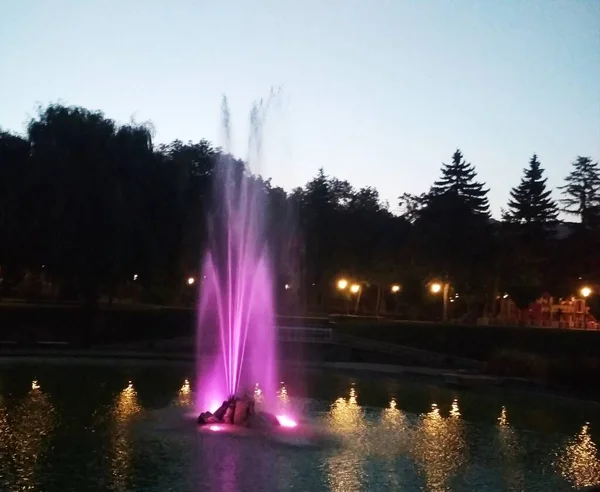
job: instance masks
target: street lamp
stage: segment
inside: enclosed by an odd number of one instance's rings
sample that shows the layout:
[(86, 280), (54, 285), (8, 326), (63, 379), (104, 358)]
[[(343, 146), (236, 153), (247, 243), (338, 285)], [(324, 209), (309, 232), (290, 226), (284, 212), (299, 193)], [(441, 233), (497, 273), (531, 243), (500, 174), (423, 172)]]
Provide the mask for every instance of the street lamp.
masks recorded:
[(443, 312), (442, 319), (444, 322), (447, 321), (448, 315), (448, 307), (449, 299), (448, 299), (450, 284), (447, 282), (439, 283), (441, 282), (435, 282), (430, 285), (430, 289), (431, 293), (436, 294), (442, 292), (443, 300)]
[(189, 277), (187, 280), (187, 284), (190, 286), (194, 284), (195, 282), (195, 278), (193, 277)]
[(584, 329), (587, 329), (587, 312), (588, 308), (586, 305), (586, 300), (593, 292), (590, 286), (584, 286), (579, 290), (580, 294), (583, 298), (583, 315)]
[(399, 285), (396, 284), (391, 286), (391, 292), (394, 293), (394, 294), (399, 292), (400, 290), (400, 285)]
[(348, 285), (348, 281), (347, 280), (342, 278), (343, 279), (338, 280), (337, 284), (337, 288), (340, 290), (344, 290), (346, 289)]
[(360, 285), (358, 284), (352, 284), (350, 287), (350, 291), (352, 294), (356, 294), (359, 293), (360, 289)]

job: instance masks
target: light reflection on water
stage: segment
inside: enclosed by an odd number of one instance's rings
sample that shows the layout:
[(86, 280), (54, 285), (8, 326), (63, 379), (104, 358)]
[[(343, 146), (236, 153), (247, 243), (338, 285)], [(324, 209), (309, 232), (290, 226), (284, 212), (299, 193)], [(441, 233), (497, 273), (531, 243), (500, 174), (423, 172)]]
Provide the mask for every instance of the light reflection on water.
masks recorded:
[(191, 387), (188, 379), (185, 379), (183, 384), (181, 388), (179, 389), (176, 401), (175, 402), (176, 406), (184, 407), (186, 408), (191, 407), (193, 402), (192, 395)]
[(461, 419), (457, 400), (454, 400), (449, 418), (442, 417), (439, 407), (434, 403), (430, 412), (422, 416), (415, 430), (415, 438), (412, 448), (415, 460), (425, 474), (426, 483), (431, 491), (443, 491), (450, 490), (448, 482), (460, 469), (467, 461), (467, 449), (464, 436), (464, 425)]
[(114, 490), (121, 491), (128, 490), (128, 482), (131, 466), (132, 448), (131, 429), (129, 425), (136, 416), (140, 413), (142, 409), (138, 401), (137, 393), (131, 380), (127, 386), (118, 394), (114, 402), (112, 412), (113, 418), (111, 423), (112, 455), (112, 482)]
[[(281, 408), (285, 408), (289, 403), (289, 396), (284, 382), (279, 383), (281, 384), (280, 388), (277, 393), (277, 398), (281, 406)], [(262, 392), (261, 390), (260, 395), (262, 398)]]
[(349, 444), (338, 454), (332, 456), (328, 459), (327, 466), (328, 480), (331, 492), (350, 492), (364, 490), (364, 472), (363, 468), (366, 451), (363, 433), (366, 428), (363, 410), (358, 404), (356, 389), (351, 387), (348, 398), (338, 398), (332, 405), (326, 420), (332, 432), (345, 437)]
[[(3, 396), (0, 394), (0, 458), (11, 456), (10, 442), (11, 434), (8, 421), (8, 415)], [(2, 483), (2, 477), (7, 477), (9, 472), (9, 463), (8, 459), (0, 459), (0, 486)]]
[(36, 473), (38, 464), (54, 426), (55, 410), (48, 396), (42, 391), (38, 382), (34, 380), (31, 385), (31, 389), (23, 399), (9, 412), (4, 403), (2, 396), (0, 394), (0, 435), (1, 439), (0, 448), (6, 458), (2, 459), (0, 463), (0, 487), (2, 484), (2, 476), (11, 477), (15, 490), (37, 490), (38, 485)]
[(518, 441), (517, 434), (509, 422), (506, 408), (504, 405), (501, 410), (497, 425), (498, 431), (499, 457), (501, 461), (501, 474), (507, 490), (524, 490), (524, 472), (521, 458), (523, 453)]
[[(307, 470), (312, 470), (306, 490), (354, 491), (369, 490), (424, 490), (435, 492), (458, 490), (548, 490), (541, 487), (545, 484), (551, 490), (566, 490), (567, 484), (578, 487), (600, 484), (600, 463), (596, 444), (587, 423), (571, 438), (523, 430), (514, 424), (518, 412), (504, 406), (498, 407), (485, 424), (475, 424), (467, 419), (472, 412), (461, 398), (437, 398), (427, 411), (421, 414), (404, 410), (409, 401), (400, 394), (390, 397), (384, 409), (361, 406), (357, 386), (352, 385), (344, 396), (335, 399), (326, 411), (311, 414), (313, 422), (321, 422), (328, 431), (342, 439), (342, 447), (296, 451), (274, 450), (257, 444), (248, 449), (242, 444), (232, 453), (224, 444), (217, 448), (209, 446), (201, 453), (211, 458), (211, 471), (192, 471), (192, 462), (185, 465), (175, 459), (176, 453), (168, 446), (177, 446), (178, 452), (184, 453), (190, 437), (188, 427), (183, 428), (188, 437), (181, 436), (170, 442), (164, 436), (142, 437), (133, 431), (132, 423), (149, 413), (143, 408), (132, 380), (116, 394), (107, 413), (105, 439), (109, 446), (108, 461), (111, 490), (159, 490), (140, 485), (145, 460), (151, 460), (159, 475), (167, 473), (167, 467), (178, 466), (182, 480), (189, 480), (192, 473), (211, 474), (212, 485), (223, 491), (243, 489), (246, 483), (244, 476), (250, 473), (258, 483), (277, 484), (277, 490), (291, 490), (290, 481), (303, 480)], [(31, 381), (30, 390), (22, 396), (0, 394), (0, 490), (45, 490), (40, 474), (53, 472), (52, 468), (45, 465), (57, 425), (70, 417), (68, 410), (53, 405), (51, 396), (43, 391), (44, 382)], [(182, 380), (182, 386), (173, 388), (173, 404), (184, 409), (192, 406), (193, 392), (188, 380)], [(279, 404), (295, 409), (297, 402), (282, 382), (278, 395)], [(148, 442), (154, 443), (157, 454), (147, 446)]]
[(597, 447), (589, 433), (589, 425), (586, 423), (575, 437), (568, 441), (562, 452), (558, 455), (555, 464), (560, 474), (571, 483), (576, 486), (582, 487), (600, 484), (600, 464)]

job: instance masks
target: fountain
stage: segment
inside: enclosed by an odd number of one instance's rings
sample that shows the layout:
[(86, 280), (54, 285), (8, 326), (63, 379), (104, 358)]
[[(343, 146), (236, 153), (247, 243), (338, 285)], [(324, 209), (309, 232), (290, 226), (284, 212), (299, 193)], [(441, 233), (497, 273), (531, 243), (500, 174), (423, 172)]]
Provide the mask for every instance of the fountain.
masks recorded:
[[(266, 114), (274, 94), (268, 100), (255, 105), (251, 111), (247, 166), (231, 157), (230, 116), (226, 98), (222, 105), (222, 123), (225, 145), (216, 164), (212, 208), (209, 216), (208, 247), (204, 257), (202, 281), (198, 310), (197, 333), (197, 376), (198, 386), (196, 405), (198, 410), (208, 410), (198, 417), (199, 424), (210, 423), (212, 428), (219, 429), (218, 423), (237, 423), (235, 415), (254, 412), (254, 402), (251, 396), (240, 396), (249, 388), (260, 386), (266, 405), (273, 402), (275, 394), (275, 327), (271, 273), (265, 226), (265, 205), (266, 195), (263, 183), (249, 172), (259, 169), (263, 126)], [(215, 356), (205, 357), (207, 347)]]

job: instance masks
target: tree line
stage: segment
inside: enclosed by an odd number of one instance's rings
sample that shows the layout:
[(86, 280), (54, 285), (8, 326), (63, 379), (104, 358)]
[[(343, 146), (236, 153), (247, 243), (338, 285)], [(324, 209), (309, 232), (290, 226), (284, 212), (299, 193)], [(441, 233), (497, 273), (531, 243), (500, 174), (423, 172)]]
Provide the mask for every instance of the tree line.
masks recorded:
[[(457, 149), (448, 163), (441, 164), (440, 177), (425, 194), (402, 194), (399, 198), (401, 213), (395, 215), (373, 187), (354, 188), (347, 181), (326, 175), (323, 169), (305, 186), (286, 192), (260, 176), (249, 176), (261, 184), (267, 206), (266, 220), (274, 271), (274, 285), (281, 312), (326, 311), (356, 307), (357, 312), (385, 311), (412, 318), (433, 317), (435, 299), (427, 292), (427, 283), (437, 280), (450, 283), (454, 303), (452, 317), (465, 319), (493, 311), (498, 297), (508, 294), (522, 307), (546, 291), (563, 298), (576, 292), (580, 284), (600, 285), (600, 167), (591, 157), (576, 156), (560, 190), (560, 200), (553, 201), (539, 156), (533, 154), (513, 188), (500, 220), (491, 219), (487, 186), (478, 180), (476, 170)], [(133, 298), (143, 303), (178, 304), (197, 295), (185, 279), (197, 278), (206, 239), (206, 222), (216, 165), (233, 165), (241, 173), (250, 173), (243, 162), (205, 140), (154, 145), (150, 124), (119, 124), (97, 111), (52, 104), (40, 109), (23, 136), (0, 131), (0, 291), (5, 296), (24, 295), (95, 303), (100, 299)], [(354, 307), (354, 297), (335, 289), (336, 279), (343, 277), (361, 284), (361, 303)], [(573, 216), (573, 222), (560, 221), (562, 216)]]

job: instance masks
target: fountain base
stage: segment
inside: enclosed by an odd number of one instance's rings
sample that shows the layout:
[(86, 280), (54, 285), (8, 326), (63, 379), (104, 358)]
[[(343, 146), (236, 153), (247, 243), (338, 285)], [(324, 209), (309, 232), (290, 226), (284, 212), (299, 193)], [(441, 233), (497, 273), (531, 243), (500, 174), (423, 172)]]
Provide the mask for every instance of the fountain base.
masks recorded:
[(232, 396), (227, 400), (223, 401), (222, 405), (213, 413), (207, 411), (202, 413), (198, 416), (197, 423), (199, 426), (218, 424), (227, 424), (236, 426), (263, 429), (276, 427), (281, 425), (278, 418), (274, 415), (266, 412), (256, 412), (254, 399), (247, 396), (241, 397)]

